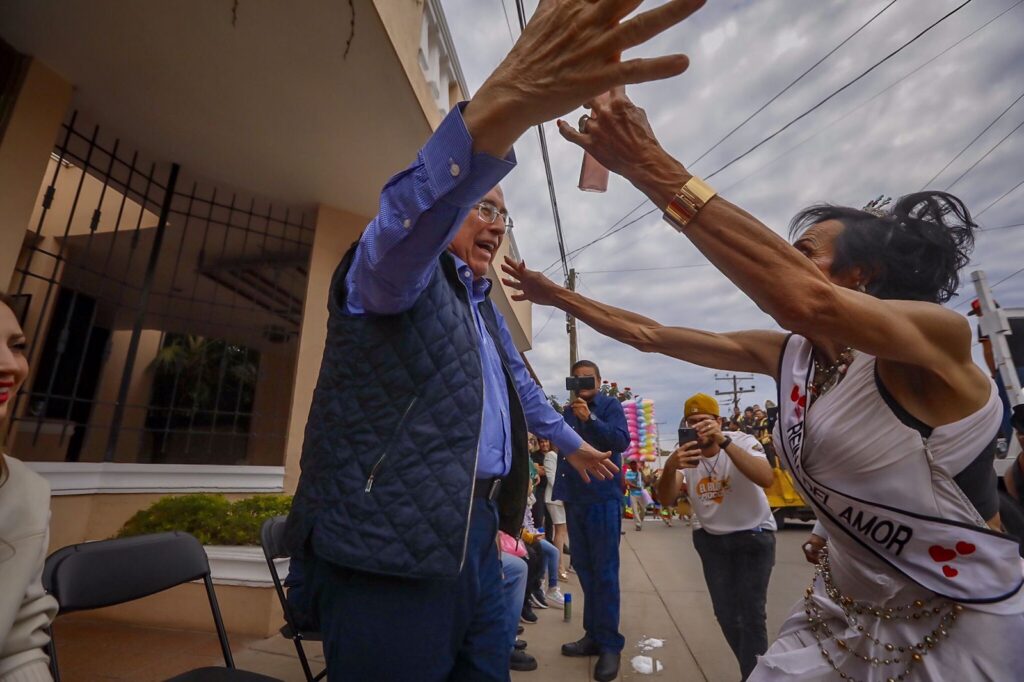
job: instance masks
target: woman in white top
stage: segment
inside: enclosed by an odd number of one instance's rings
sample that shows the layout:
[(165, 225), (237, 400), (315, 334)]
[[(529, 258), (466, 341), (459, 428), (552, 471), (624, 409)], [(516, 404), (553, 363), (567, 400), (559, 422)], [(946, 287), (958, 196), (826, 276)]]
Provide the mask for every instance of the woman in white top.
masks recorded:
[(966, 318), (940, 305), (954, 296), (973, 244), (974, 223), (960, 200), (942, 192), (921, 192), (900, 198), (890, 210), (864, 210), (824, 205), (801, 211), (792, 222), (793, 245), (693, 176), (658, 144), (644, 113), (620, 94), (594, 104), (581, 133), (560, 121), (560, 131), (610, 169), (626, 177), (666, 213), (667, 220), (789, 334), (765, 329), (721, 334), (663, 326), (645, 317), (599, 303), (557, 286), (521, 264), (506, 263), (510, 283), (532, 302), (557, 306), (601, 332), (639, 348), (716, 369), (766, 374), (779, 381), (781, 418), (776, 444), (818, 513), (830, 538), (811, 586), (752, 675), (750, 680), (1019, 680), (1020, 668), (1014, 661), (1024, 637), (1024, 570), (1011, 540), (1000, 534), (993, 476), (984, 459), (997, 430), (999, 405), (992, 380), (971, 360), (972, 334)]
[(553, 525), (551, 536), (551, 541), (559, 552), (558, 576), (560, 581), (568, 581), (568, 576), (564, 566), (564, 556), (563, 549), (568, 540), (566, 517), (564, 506), (561, 501), (553, 499), (552, 494), (554, 483), (557, 479), (557, 466), (558, 460), (557, 453), (549, 441), (545, 439), (539, 439), (539, 447), (544, 456), (544, 468), (549, 485), (546, 486), (544, 493), (544, 500)]
[[(52, 680), (48, 666), (48, 658), (43, 650), (49, 640), (47, 629), (57, 612), (57, 602), (43, 591), (41, 580), (42, 570), (48, 547), (49, 488), (47, 483), (18, 460), (0, 454), (0, 682), (40, 682)], [(0, 293), (0, 429), (11, 411), (14, 397), (28, 374), (24, 335), (14, 313), (10, 299)]]

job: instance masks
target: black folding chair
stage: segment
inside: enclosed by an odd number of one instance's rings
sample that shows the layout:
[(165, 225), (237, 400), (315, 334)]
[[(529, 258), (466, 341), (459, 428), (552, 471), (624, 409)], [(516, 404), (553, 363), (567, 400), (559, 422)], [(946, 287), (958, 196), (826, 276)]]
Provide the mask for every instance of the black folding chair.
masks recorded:
[[(236, 669), (211, 578), (207, 554), (197, 539), (185, 532), (164, 533), (78, 544), (59, 549), (47, 558), (43, 575), (44, 587), (59, 601), (59, 615), (110, 606), (138, 599), (200, 578), (204, 582), (226, 667), (203, 667), (171, 678), (168, 682), (282, 682), (276, 678)], [(55, 643), (50, 640), (51, 670), (55, 681), (60, 682)]]
[(288, 558), (289, 554), (285, 542), (285, 534), (286, 516), (277, 516), (266, 520), (261, 529), (261, 543), (273, 583), (282, 607), (286, 623), (279, 629), (283, 637), (293, 640), (307, 682), (316, 682), (326, 676), (327, 672), (326, 668), (314, 677), (303, 647), (303, 641), (322, 641), (322, 634), (318, 631), (304, 630), (297, 626), (297, 621), (289, 603), (280, 577), (273, 559)]

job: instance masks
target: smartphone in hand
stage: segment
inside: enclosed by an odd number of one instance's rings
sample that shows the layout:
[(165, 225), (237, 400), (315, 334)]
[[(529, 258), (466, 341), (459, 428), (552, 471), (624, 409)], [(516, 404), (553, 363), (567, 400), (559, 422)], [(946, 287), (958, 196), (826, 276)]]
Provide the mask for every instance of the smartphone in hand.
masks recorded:
[(688, 443), (693, 442), (698, 440), (697, 429), (690, 427), (680, 427), (678, 430), (678, 442), (680, 446), (682, 446)]

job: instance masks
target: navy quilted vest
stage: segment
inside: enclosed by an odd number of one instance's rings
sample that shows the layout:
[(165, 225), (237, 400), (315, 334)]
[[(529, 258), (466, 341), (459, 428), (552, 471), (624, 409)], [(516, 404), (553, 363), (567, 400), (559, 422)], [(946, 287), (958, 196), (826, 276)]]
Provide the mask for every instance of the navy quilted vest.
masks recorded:
[[(339, 566), (376, 573), (419, 578), (455, 577), (464, 561), (482, 415), (483, 391), (481, 361), (468, 293), (459, 281), (452, 256), (444, 252), (430, 282), (411, 309), (400, 314), (351, 316), (344, 313), (345, 277), (356, 249), (353, 245), (333, 276), (326, 346), (306, 428), (301, 459), (302, 471), (288, 523), (289, 546), (294, 557), (312, 553)], [(523, 521), (529, 476), (525, 417), (508, 369), (508, 359), (502, 356), (510, 395), (513, 461), (498, 501), (501, 528), (516, 537)], [(493, 305), (487, 300), (479, 309), (499, 351)]]

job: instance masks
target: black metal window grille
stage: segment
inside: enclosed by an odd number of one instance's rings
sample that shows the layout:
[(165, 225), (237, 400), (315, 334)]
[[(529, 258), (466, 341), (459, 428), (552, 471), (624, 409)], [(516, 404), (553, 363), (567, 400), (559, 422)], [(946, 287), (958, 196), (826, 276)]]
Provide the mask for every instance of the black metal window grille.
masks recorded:
[(56, 145), (33, 225), (29, 225), (9, 291), (28, 303), (25, 324), (32, 374), (15, 403), (8, 437), (13, 453), (26, 459), (188, 463), (281, 464), (313, 235), (306, 213), (192, 178), (178, 164), (146, 162), (141, 154), (103, 136), (98, 126), (87, 126), (76, 111), (66, 123)]

